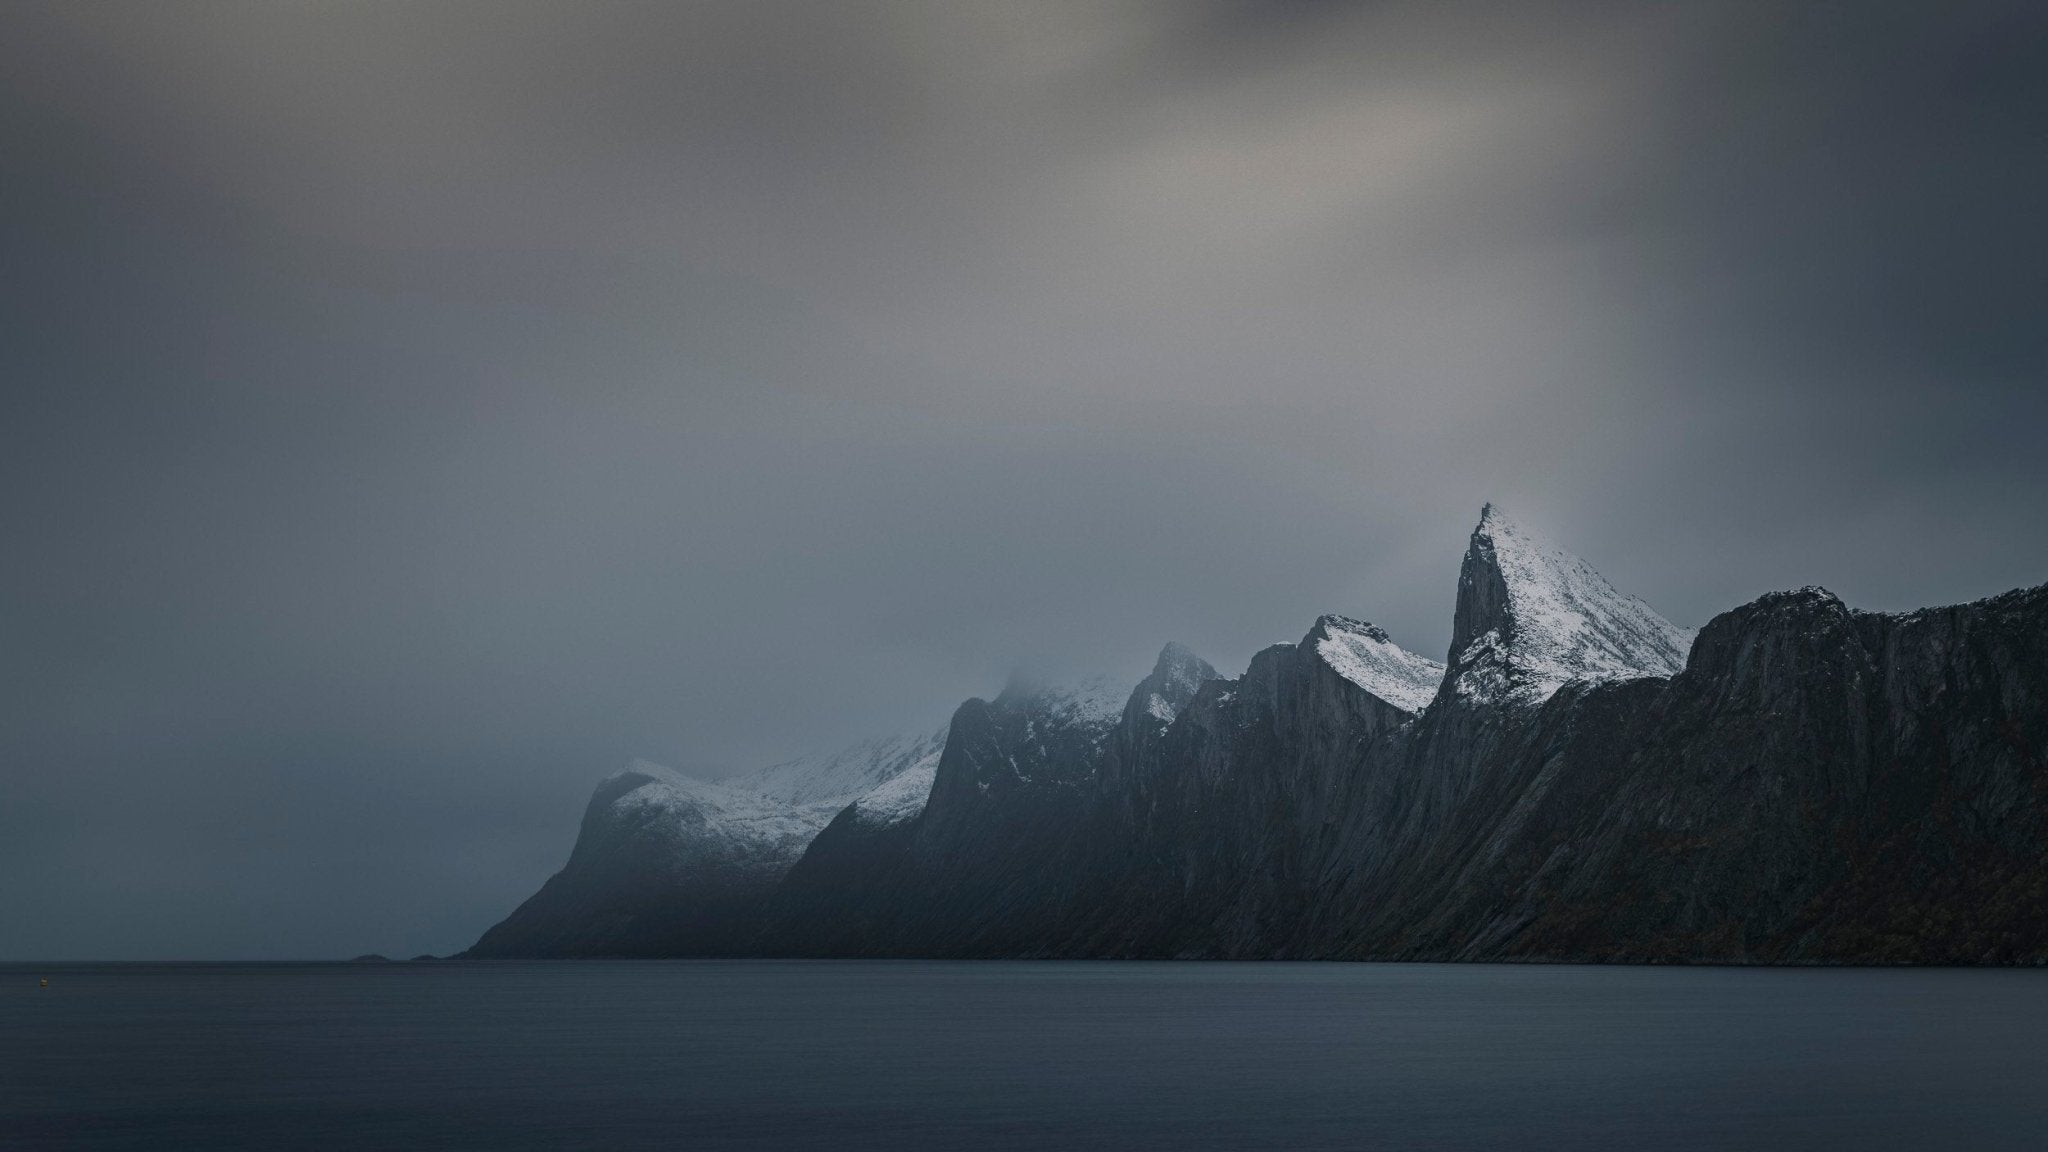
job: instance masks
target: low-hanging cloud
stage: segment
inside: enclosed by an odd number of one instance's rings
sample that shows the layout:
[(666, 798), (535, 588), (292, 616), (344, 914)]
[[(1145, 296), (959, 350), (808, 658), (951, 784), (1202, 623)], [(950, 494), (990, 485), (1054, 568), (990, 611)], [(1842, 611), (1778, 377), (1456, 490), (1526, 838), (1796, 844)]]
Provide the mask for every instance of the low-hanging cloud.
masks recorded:
[(1264, 3), (765, 2), (745, 4), (7, 5), (0, 47), (0, 602), (0, 956), (292, 956), (458, 949), (560, 864), (591, 782), (634, 754), (715, 772), (942, 717), (1018, 664), (1137, 673), (1167, 638), (1230, 668), (1331, 610), (1372, 618), (1417, 651), (1443, 652), (1459, 553), (1481, 500), (1502, 500), (1675, 619), (1692, 624), (1770, 588), (1824, 582), (1857, 605), (1894, 610), (2043, 580), (2044, 418), (2048, 20), (2027, 5), (1830, 7)]

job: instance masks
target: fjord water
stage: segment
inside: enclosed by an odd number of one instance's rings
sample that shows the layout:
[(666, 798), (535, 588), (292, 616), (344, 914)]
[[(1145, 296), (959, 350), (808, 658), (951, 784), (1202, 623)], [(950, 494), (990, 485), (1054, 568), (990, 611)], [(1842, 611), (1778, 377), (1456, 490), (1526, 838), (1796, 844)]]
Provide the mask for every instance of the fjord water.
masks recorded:
[(2048, 1148), (2048, 972), (2020, 970), (1719, 969), (1332, 964), (684, 961), (359, 965), (0, 965), (0, 1148), (688, 1147), (693, 1149), (1116, 1148)]

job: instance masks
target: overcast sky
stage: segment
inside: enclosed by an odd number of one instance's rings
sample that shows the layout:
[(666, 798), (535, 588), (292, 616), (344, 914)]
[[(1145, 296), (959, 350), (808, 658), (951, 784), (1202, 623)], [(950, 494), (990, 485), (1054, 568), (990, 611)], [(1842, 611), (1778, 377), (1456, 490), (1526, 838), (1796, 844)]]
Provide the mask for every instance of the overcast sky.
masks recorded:
[(632, 756), (724, 772), (943, 717), (1021, 665), (1139, 675), (1164, 640), (1184, 640), (1228, 672), (1332, 610), (1378, 620), (1409, 648), (1443, 657), (1464, 536), (1492, 498), (1686, 625), (1773, 589), (1818, 582), (1873, 610), (1965, 600), (2048, 579), (2048, 10), (2037, 4), (1642, 5), (1010, 2), (25, 4), (0, 2), (0, 957), (325, 957), (462, 949), (564, 861), (591, 785)]

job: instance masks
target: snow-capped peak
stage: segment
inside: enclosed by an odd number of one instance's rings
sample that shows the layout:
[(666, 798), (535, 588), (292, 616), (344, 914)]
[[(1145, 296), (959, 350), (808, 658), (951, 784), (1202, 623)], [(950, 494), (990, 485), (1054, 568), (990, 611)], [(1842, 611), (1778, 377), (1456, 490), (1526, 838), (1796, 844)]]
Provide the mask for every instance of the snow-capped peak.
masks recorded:
[(1162, 650), (1151, 673), (1138, 684), (1124, 710), (1127, 720), (1135, 709), (1162, 730), (1174, 720), (1180, 710), (1193, 698), (1203, 681), (1216, 678), (1217, 673), (1209, 663), (1181, 644), (1170, 642)]
[(1438, 689), (1445, 671), (1445, 665), (1404, 649), (1394, 643), (1382, 629), (1370, 623), (1339, 615), (1326, 615), (1319, 618), (1307, 637), (1320, 659), (1348, 681), (1381, 700), (1407, 712), (1420, 712)]
[(1472, 699), (1540, 703), (1566, 682), (1672, 675), (1683, 669), (1694, 631), (1675, 626), (1637, 598), (1619, 592), (1584, 561), (1552, 545), (1488, 503), (1471, 538), (1461, 573), (1451, 658), (1454, 692)]

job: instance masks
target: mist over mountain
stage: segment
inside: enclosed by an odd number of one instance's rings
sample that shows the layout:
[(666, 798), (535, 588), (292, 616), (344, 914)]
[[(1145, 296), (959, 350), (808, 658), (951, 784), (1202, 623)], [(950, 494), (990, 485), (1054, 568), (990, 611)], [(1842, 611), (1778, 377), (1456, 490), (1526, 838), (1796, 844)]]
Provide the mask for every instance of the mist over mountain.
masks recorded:
[(737, 816), (706, 801), (711, 786), (630, 771), (601, 785), (568, 866), (470, 951), (472, 956), (705, 955), (1275, 958), (1989, 964), (2048, 963), (2048, 766), (2048, 585), (1959, 606), (1902, 614), (1858, 613), (1821, 588), (1775, 593), (1684, 630), (1489, 503), (1471, 535), (1459, 577), (1452, 647), (1444, 664), (1402, 649), (1373, 623), (1327, 614), (1297, 644), (1268, 647), (1232, 679), (1173, 642), (1133, 689), (1099, 679), (1065, 687), (1021, 676), (993, 700), (969, 699), (935, 737), (869, 744), (813, 767), (765, 771)]
[[(1327, 613), (1365, 619), (1412, 653), (1450, 659), (1459, 562), (1476, 508), (1496, 498), (1685, 628), (1774, 590), (1818, 584), (1873, 612), (1972, 601), (2041, 579), (2048, 414), (2048, 6), (2004, 0), (1862, 5), (1426, 0), (876, 0), (87, 3), (4, 0), (0, 78), (0, 876), (0, 958), (287, 958), (459, 951), (562, 867), (595, 779), (639, 759), (719, 780), (874, 734), (931, 731), (1020, 666), (1135, 684), (1170, 638), (1232, 673)], [(1581, 667), (1471, 663), (1536, 688), (1609, 658), (1595, 643)]]

